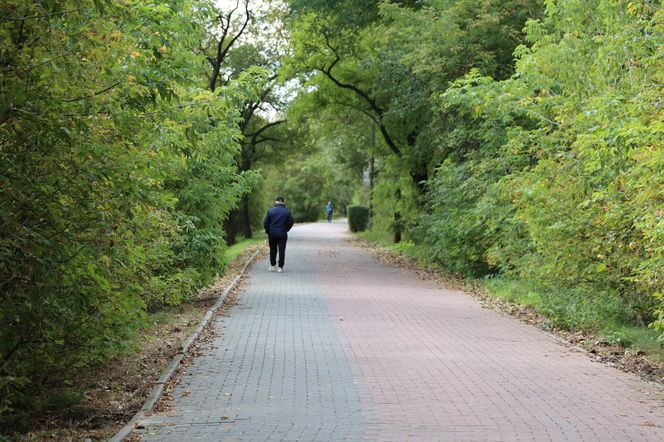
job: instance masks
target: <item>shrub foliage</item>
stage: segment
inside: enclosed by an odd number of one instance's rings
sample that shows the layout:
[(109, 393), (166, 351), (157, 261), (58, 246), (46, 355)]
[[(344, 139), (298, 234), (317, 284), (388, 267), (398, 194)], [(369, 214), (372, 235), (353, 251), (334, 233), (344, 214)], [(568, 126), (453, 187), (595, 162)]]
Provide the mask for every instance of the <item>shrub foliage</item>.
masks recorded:
[(221, 226), (227, 213), (256, 178), (238, 173), (233, 164), (239, 146), (237, 124), (241, 103), (255, 94), (255, 80), (250, 74), (213, 94), (203, 89), (202, 60), (194, 53), (206, 12), (203, 2), (176, 1), (122, 2), (77, 0), (33, 2), (4, 1), (0, 38), (2, 65), (0, 81), (0, 288), (0, 414), (38, 407), (51, 386), (63, 386), (84, 367), (125, 350), (146, 309), (179, 302), (221, 270), (224, 245)]
[(349, 227), (352, 232), (360, 232), (365, 231), (368, 225), (369, 217), (369, 210), (367, 207), (358, 205), (352, 205), (347, 207), (347, 212)]

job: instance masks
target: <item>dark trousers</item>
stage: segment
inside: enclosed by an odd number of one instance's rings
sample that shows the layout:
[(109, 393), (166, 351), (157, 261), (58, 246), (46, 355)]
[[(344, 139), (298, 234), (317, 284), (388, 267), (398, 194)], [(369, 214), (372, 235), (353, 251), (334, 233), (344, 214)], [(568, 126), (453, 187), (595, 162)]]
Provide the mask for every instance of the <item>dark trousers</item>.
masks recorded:
[(279, 257), (278, 264), (279, 268), (284, 266), (287, 238), (281, 238), (270, 236), (268, 238), (269, 242), (270, 252), (270, 265), (275, 266), (277, 262), (277, 250), (279, 253)]

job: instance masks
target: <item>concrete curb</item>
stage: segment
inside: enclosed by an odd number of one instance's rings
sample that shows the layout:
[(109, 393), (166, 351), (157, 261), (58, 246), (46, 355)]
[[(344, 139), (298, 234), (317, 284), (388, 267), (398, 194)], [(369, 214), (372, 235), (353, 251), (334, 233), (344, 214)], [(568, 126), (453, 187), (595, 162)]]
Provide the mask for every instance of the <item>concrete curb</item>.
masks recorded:
[(240, 279), (245, 273), (249, 266), (260, 252), (259, 249), (249, 258), (239, 273), (235, 278), (226, 288), (220, 296), (216, 303), (207, 311), (201, 322), (194, 332), (183, 342), (178, 352), (163, 372), (150, 394), (141, 408), (125, 426), (114, 436), (108, 442), (121, 442), (132, 433), (137, 422), (153, 409), (154, 406), (162, 394), (165, 386), (175, 373), (178, 367), (190, 348), (213, 317), (216, 311), (222, 306), (229, 294), (237, 285)]

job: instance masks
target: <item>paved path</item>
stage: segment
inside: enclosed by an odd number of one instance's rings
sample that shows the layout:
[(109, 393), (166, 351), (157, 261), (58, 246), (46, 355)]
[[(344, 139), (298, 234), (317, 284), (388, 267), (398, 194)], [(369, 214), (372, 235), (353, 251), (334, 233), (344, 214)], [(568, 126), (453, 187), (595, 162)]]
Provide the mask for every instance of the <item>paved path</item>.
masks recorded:
[(175, 391), (172, 411), (144, 419), (143, 441), (262, 441), (266, 440), (307, 441), (375, 440), (386, 441), (532, 441), (563, 440), (601, 441), (664, 440), (664, 411), (661, 390), (634, 377), (593, 361), (584, 354), (569, 350), (551, 336), (514, 319), (483, 308), (468, 295), (440, 289), (433, 283), (419, 280), (412, 272), (387, 267), (343, 240), (346, 228), (344, 223), (321, 223), (294, 227), (288, 243), (285, 273), (270, 273), (262, 260), (254, 266), (245, 292), (229, 315), (215, 322), (220, 334), (211, 353), (195, 358)]

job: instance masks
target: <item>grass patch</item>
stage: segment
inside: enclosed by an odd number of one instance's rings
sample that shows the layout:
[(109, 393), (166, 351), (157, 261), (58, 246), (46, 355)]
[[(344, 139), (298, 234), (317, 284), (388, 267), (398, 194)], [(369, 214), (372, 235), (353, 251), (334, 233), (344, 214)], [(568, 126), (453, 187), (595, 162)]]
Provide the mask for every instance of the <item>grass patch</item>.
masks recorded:
[(531, 284), (524, 281), (517, 281), (500, 278), (492, 278), (482, 281), (489, 295), (493, 298), (510, 303), (531, 307), (549, 320), (553, 326), (566, 330), (590, 333), (610, 344), (617, 345), (643, 352), (656, 361), (664, 363), (664, 348), (657, 332), (646, 327), (629, 324), (626, 319), (626, 308), (620, 299), (608, 293), (590, 295), (581, 291), (570, 290), (563, 293), (544, 294)]
[(393, 245), (392, 237), (390, 233), (377, 230), (366, 230), (368, 231), (360, 232), (354, 234), (361, 239), (371, 242), (380, 244), (380, 245), (388, 248)]
[(225, 254), (224, 261), (226, 264), (230, 263), (236, 259), (240, 255), (249, 247), (255, 244), (265, 242), (265, 238), (250, 238), (248, 239), (241, 239), (227, 249)]
[(190, 303), (186, 302), (177, 306), (167, 306), (155, 312), (149, 313), (148, 318), (148, 323), (146, 329), (154, 328), (154, 327), (174, 324), (180, 322), (182, 316), (186, 316), (193, 313), (195, 315), (200, 313), (202, 309), (194, 306)]
[(385, 249), (396, 254), (410, 259), (415, 261), (416, 265), (434, 271), (438, 271), (447, 275), (452, 275), (439, 265), (433, 262), (430, 258), (426, 249), (407, 238), (398, 243), (393, 243), (393, 234), (388, 231), (378, 229), (375, 229), (352, 234), (361, 240), (376, 244)]
[(529, 287), (527, 284), (499, 278), (492, 278), (484, 281), (484, 285), (488, 290), (489, 295), (494, 298), (507, 302), (535, 308), (536, 310), (541, 304), (541, 296), (533, 287)]
[(615, 331), (606, 333), (604, 337), (610, 342), (613, 339), (617, 341), (615, 343), (643, 352), (659, 362), (664, 362), (664, 350), (662, 347), (662, 343), (658, 338), (658, 333), (649, 328), (633, 326), (622, 326)]
[(483, 284), (486, 288), (490, 297), (506, 302), (534, 308), (539, 313), (548, 318), (552, 326), (560, 329), (572, 331), (577, 330), (590, 333), (599, 334), (604, 330), (609, 331), (618, 331), (624, 311), (624, 307), (618, 298), (605, 294), (596, 294), (592, 297), (580, 290), (573, 290), (559, 291), (554, 293), (542, 290), (534, 285), (522, 280), (512, 280), (499, 277), (484, 279)]
[(412, 241), (407, 239), (395, 244), (393, 241), (393, 235), (389, 232), (376, 229), (356, 233), (357, 237), (363, 240), (379, 244), (387, 249), (400, 254), (409, 258), (415, 259), (418, 263), (426, 266), (430, 265), (423, 248), (417, 245)]

